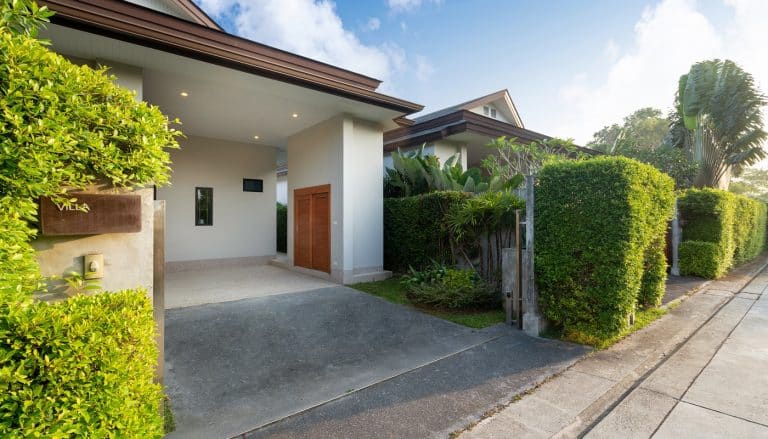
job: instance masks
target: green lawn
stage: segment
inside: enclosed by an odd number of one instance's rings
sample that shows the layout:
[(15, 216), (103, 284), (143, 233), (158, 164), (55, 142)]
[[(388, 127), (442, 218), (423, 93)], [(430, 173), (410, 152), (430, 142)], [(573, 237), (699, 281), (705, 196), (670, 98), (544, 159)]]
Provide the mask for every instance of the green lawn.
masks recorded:
[(415, 308), (421, 311), (452, 322), (469, 327), (479, 329), (494, 325), (505, 321), (505, 315), (503, 309), (484, 311), (458, 311), (438, 310), (416, 306), (410, 302), (406, 296), (406, 292), (398, 277), (394, 277), (387, 280), (350, 285), (351, 287), (359, 290), (382, 298), (390, 302)]

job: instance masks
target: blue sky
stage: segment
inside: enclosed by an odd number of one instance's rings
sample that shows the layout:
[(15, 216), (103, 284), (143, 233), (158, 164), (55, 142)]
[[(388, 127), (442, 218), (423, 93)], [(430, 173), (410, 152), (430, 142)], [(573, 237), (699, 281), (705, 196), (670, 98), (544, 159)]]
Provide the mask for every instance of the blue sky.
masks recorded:
[(428, 112), (504, 88), (509, 89), (527, 128), (584, 143), (602, 126), (618, 121), (637, 108), (650, 105), (666, 111), (672, 104), (677, 79), (695, 61), (717, 57), (734, 59), (754, 75), (764, 90), (768, 87), (768, 28), (763, 21), (768, 15), (768, 0), (745, 0), (500, 1), (481, 0), (195, 0), (231, 33), (384, 79), (383, 92), (426, 105)]

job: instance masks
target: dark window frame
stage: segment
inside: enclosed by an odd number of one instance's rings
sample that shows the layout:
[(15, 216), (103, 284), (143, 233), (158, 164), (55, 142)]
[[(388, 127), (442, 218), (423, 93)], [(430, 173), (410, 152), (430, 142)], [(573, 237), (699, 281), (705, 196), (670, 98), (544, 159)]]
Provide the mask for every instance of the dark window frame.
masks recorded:
[[(264, 192), (263, 187), (263, 180), (261, 179), (243, 178), (243, 192), (251, 192), (262, 193)], [(247, 189), (247, 184), (252, 182), (260, 186), (260, 190), (253, 190)]]
[[(213, 226), (213, 187), (195, 187), (195, 226)], [(202, 191), (209, 191), (207, 198), (208, 200), (208, 206), (201, 206), (200, 193)], [(205, 207), (203, 215), (202, 207)], [(200, 223), (201, 218), (204, 222)]]

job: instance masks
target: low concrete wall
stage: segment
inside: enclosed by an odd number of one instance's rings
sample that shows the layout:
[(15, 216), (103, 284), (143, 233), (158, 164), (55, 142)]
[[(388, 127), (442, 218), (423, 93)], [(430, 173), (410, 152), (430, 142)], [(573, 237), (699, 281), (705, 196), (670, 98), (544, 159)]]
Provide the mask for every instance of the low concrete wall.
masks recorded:
[[(144, 287), (151, 293), (153, 285), (153, 224), (154, 218), (153, 189), (121, 190), (92, 187), (85, 193), (133, 193), (141, 196), (141, 232), (78, 236), (41, 236), (31, 243), (37, 252), (37, 259), (44, 276), (63, 276), (72, 271), (83, 273), (83, 255), (99, 253), (104, 255), (104, 278), (99, 281), (104, 290), (111, 291)], [(58, 280), (49, 283), (49, 293), (41, 296), (42, 300), (54, 300), (66, 297), (71, 292), (65, 282)]]

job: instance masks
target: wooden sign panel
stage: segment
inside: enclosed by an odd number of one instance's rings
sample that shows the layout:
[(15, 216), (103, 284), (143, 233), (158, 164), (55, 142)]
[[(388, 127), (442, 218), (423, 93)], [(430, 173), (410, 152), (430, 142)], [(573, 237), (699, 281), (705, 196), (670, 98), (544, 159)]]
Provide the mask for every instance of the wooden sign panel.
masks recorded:
[(75, 205), (68, 207), (60, 207), (47, 198), (41, 198), (39, 215), (40, 221), (40, 231), (43, 236), (85, 235), (115, 233), (133, 233), (141, 231), (141, 195), (81, 194), (73, 194), (72, 196), (77, 199), (76, 205), (87, 205), (89, 211), (85, 212), (77, 209)]

